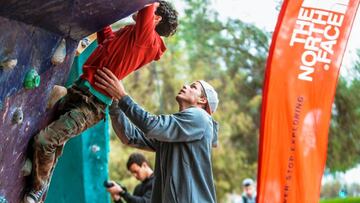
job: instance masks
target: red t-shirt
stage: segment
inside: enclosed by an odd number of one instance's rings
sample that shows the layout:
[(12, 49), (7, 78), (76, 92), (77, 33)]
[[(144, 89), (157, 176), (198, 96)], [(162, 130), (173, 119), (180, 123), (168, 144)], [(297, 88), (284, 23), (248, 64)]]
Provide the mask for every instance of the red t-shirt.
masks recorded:
[(98, 91), (108, 96), (108, 94), (95, 86), (95, 80), (94, 75), (99, 67), (100, 68), (105, 67), (109, 69), (116, 75), (118, 79), (122, 79), (134, 71), (154, 60), (159, 60), (161, 56), (166, 49), (164, 42), (155, 30), (154, 17), (155, 7), (154, 5), (150, 5), (139, 11), (137, 17), (135, 25), (128, 25), (116, 32), (112, 31), (110, 26), (104, 28), (104, 29), (97, 33), (98, 46), (87, 60), (83, 66), (83, 72), (81, 78), (86, 80)]

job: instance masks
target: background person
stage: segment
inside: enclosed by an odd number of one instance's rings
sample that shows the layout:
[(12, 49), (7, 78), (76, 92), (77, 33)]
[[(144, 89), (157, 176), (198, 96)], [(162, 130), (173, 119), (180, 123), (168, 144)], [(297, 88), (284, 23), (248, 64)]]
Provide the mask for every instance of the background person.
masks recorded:
[(245, 178), (242, 183), (243, 187), (242, 199), (242, 203), (255, 203), (256, 201), (256, 190), (254, 185), (254, 181), (250, 178)]
[(148, 161), (143, 154), (139, 153), (134, 153), (129, 156), (127, 163), (127, 168), (135, 178), (141, 182), (141, 183), (136, 186), (132, 195), (128, 193), (126, 189), (121, 187), (120, 185), (113, 181), (110, 181), (115, 185), (106, 189), (108, 190), (115, 202), (118, 202), (121, 197), (128, 203), (146, 203), (150, 201), (154, 179), (153, 171)]

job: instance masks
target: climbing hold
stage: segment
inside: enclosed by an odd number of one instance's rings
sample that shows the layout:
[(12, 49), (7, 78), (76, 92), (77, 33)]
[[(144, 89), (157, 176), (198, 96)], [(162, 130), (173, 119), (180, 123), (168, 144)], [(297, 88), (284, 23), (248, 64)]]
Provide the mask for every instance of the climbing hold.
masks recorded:
[(3, 108), (3, 103), (4, 102), (0, 101), (0, 112)]
[(57, 65), (58, 65), (64, 62), (64, 60), (66, 56), (66, 43), (65, 39), (62, 39), (62, 40), (57, 48), (54, 53), (54, 54), (51, 59), (52, 64)]
[(91, 43), (96, 40), (97, 37), (96, 33), (94, 33), (91, 35), (86, 37), (79, 41), (78, 46), (76, 50), (76, 56), (78, 56), (89, 46), (90, 46)]
[(90, 41), (88, 37), (85, 37), (85, 38), (81, 40), (80, 45), (81, 43), (82, 48), (86, 48), (90, 43)]
[(32, 161), (30, 159), (26, 159), (24, 164), (21, 170), (22, 175), (25, 176), (29, 176), (31, 174), (32, 168)]
[(4, 198), (6, 197), (0, 196), (0, 203), (8, 203), (8, 201)]
[(91, 148), (92, 153), (98, 153), (96, 152), (100, 151), (101, 148), (97, 145), (92, 145)]
[(14, 112), (12, 120), (14, 124), (21, 124), (23, 121), (23, 112), (21, 108), (16, 108), (15, 112)]
[(9, 59), (5, 60), (0, 63), (0, 67), (1, 67), (6, 70), (10, 70), (14, 68), (17, 64), (18, 60), (17, 62), (17, 59)]
[(67, 89), (64, 87), (63, 86), (55, 85), (53, 88), (51, 94), (50, 92), (50, 97), (47, 104), (47, 108), (51, 108), (63, 97), (67, 94)]
[(96, 159), (94, 160), (99, 160), (101, 159), (100, 152), (101, 148), (97, 145), (95, 145), (95, 144), (91, 146), (90, 149), (92, 153), (92, 157)]
[(26, 74), (24, 82), (24, 87), (27, 89), (33, 89), (39, 86), (40, 84), (40, 77), (36, 71), (35, 69), (32, 69)]

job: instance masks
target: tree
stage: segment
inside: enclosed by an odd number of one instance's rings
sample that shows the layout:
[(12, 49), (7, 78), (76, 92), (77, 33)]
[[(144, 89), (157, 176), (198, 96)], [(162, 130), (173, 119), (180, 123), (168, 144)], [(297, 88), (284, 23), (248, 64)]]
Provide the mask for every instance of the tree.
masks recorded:
[(326, 183), (322, 186), (321, 195), (320, 193), (321, 198), (333, 198), (338, 197), (338, 193), (341, 188), (341, 183), (338, 181), (333, 181)]
[(329, 167), (331, 171), (344, 171), (357, 165), (360, 161), (360, 146), (358, 145), (360, 138), (360, 102), (360, 50), (358, 50), (358, 57), (353, 67), (347, 77), (341, 76), (338, 83), (335, 99), (330, 128), (327, 163), (327, 167)]

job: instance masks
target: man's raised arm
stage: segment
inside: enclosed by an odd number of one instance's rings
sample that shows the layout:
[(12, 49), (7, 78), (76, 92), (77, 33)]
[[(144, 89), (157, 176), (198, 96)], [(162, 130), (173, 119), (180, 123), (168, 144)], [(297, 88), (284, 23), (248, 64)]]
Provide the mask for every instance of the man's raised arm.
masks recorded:
[(156, 151), (157, 145), (156, 141), (149, 139), (145, 138), (144, 133), (131, 123), (124, 113), (122, 111), (118, 106), (117, 102), (112, 102), (114, 103), (110, 106), (110, 110), (109, 112), (113, 128), (116, 134), (123, 144), (137, 148), (152, 151)]

